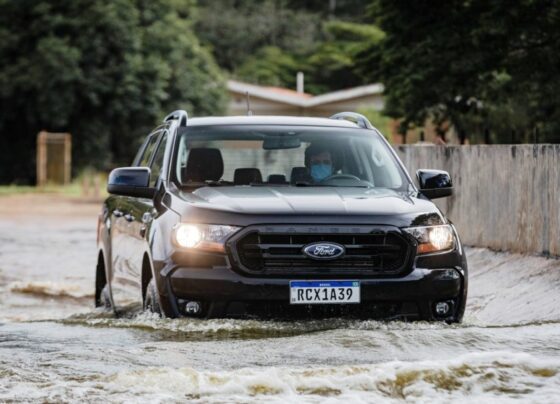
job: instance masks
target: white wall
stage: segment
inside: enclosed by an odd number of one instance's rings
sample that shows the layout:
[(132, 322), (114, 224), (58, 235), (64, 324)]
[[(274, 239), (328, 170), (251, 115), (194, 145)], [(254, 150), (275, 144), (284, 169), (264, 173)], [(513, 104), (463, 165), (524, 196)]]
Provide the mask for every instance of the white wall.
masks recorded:
[(499, 250), (560, 255), (560, 145), (542, 144), (538, 145), (488, 145), (466, 146), (398, 146), (396, 150), (413, 177), (417, 168), (432, 168), (446, 170), (451, 174), (455, 189), (455, 195), (446, 199), (436, 200), (438, 204), (456, 225), (464, 242), (468, 245), (488, 247)]

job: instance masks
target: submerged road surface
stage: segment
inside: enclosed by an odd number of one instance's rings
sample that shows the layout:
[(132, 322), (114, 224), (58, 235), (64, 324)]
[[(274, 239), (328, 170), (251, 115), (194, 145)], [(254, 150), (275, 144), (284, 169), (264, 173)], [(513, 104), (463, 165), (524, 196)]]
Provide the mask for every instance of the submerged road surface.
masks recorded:
[(560, 402), (560, 260), (496, 253), (481, 249), (469, 249), (470, 293), (464, 324), (450, 326), (443, 324), (336, 320), (289, 322), (242, 320), (165, 320), (143, 313), (131, 313), (123, 319), (92, 308), (95, 256), (96, 206), (50, 196), (0, 197), (0, 402), (183, 402), (187, 401), (214, 402), (351, 402), (473, 402)]

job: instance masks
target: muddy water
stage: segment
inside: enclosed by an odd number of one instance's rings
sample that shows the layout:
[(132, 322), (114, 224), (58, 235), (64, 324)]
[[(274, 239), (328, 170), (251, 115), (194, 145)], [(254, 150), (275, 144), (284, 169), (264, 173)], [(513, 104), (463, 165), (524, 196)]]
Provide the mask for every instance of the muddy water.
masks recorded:
[(560, 260), (495, 253), (482, 249), (468, 249), (471, 271), (470, 300), (464, 324), (451, 326), (443, 324), (337, 320), (289, 322), (246, 320), (164, 320), (145, 313), (131, 312), (125, 317), (117, 318), (91, 307), (95, 258), (95, 219), (91, 216), (50, 216), (30, 220), (0, 216), (0, 402), (96, 402), (101, 400), (119, 402), (184, 402), (188, 400), (204, 402), (290, 401), (417, 402), (481, 401), (560, 402)]

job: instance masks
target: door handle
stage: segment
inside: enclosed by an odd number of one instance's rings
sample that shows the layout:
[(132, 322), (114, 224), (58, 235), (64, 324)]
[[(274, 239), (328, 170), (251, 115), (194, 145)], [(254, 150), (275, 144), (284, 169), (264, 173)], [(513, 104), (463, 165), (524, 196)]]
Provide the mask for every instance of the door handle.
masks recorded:
[(121, 217), (123, 216), (123, 212), (117, 209), (116, 208), (113, 212), (113, 215), (116, 217)]
[(125, 220), (129, 222), (131, 222), (135, 220), (135, 217), (128, 213), (124, 215)]

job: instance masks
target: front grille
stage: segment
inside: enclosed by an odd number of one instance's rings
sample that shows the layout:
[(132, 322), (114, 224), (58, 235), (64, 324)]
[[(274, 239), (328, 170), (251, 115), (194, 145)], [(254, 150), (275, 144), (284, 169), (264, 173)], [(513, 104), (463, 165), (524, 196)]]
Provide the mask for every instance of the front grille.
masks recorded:
[[(410, 268), (411, 254), (410, 244), (397, 228), (387, 226), (379, 227), (365, 227), (361, 226), (337, 228), (328, 227), (284, 226), (266, 226), (246, 229), (229, 243), (230, 253), (235, 267), (248, 274), (259, 275), (297, 276), (320, 275), (369, 276), (373, 275), (384, 276), (404, 274)], [(312, 259), (302, 252), (306, 245), (316, 242), (332, 242), (344, 246), (345, 254), (337, 259), (320, 261)]]

